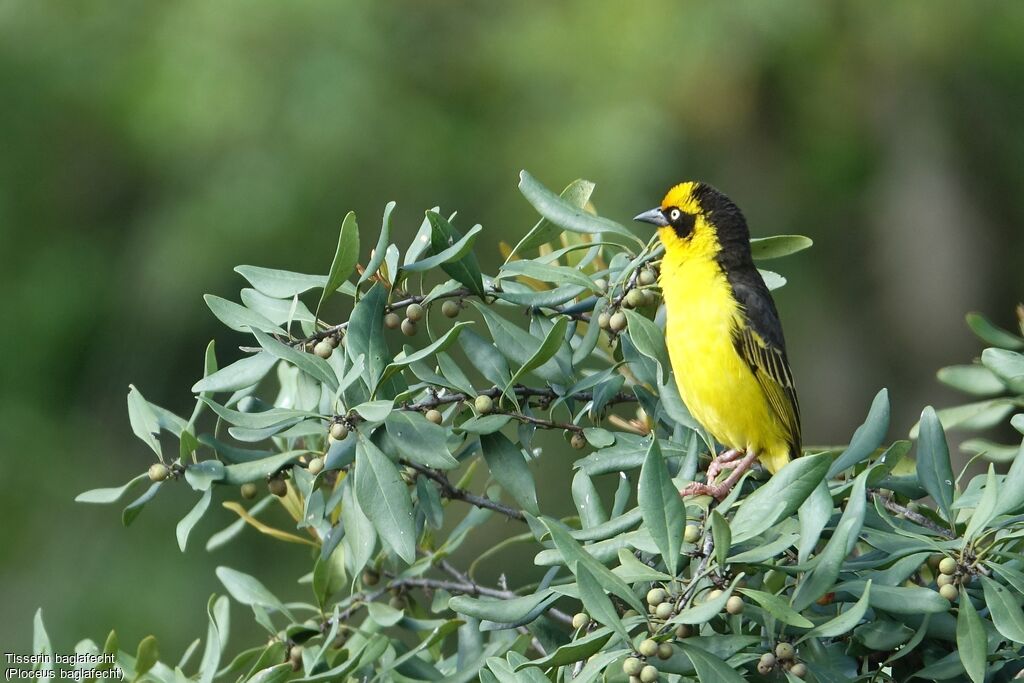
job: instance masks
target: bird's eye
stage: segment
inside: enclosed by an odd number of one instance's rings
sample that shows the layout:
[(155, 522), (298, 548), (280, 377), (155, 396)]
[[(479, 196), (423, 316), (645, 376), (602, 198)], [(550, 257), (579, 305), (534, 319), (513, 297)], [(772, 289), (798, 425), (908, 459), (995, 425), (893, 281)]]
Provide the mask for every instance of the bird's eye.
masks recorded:
[(679, 220), (681, 213), (678, 208), (673, 208), (669, 213), (669, 220), (673, 223)]

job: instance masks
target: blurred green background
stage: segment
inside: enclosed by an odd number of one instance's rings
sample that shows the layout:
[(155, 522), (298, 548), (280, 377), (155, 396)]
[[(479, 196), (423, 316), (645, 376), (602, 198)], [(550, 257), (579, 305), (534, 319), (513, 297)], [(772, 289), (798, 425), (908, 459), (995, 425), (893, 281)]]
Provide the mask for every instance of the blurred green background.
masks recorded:
[(743, 206), (755, 235), (794, 232), (814, 237), (815, 249), (778, 264), (791, 283), (777, 294), (801, 393), (807, 444), (846, 442), (879, 387), (889, 386), (894, 407), (893, 437), (904, 435), (925, 403), (947, 404), (954, 399), (933, 380), (936, 367), (970, 359), (980, 349), (961, 321), (974, 308), (1009, 327), (1021, 289), (1024, 242), (1024, 3), (611, 2), (327, 3), (252, 0), (112, 3), (6, 0), (0, 4), (0, 269), (6, 325), (0, 367), (0, 599), (2, 649), (29, 649), (32, 613), (41, 606), (58, 650), (116, 627), (128, 648), (153, 631), (171, 661), (205, 628), (205, 598), (220, 588), (211, 569), (220, 563), (251, 571), (276, 588), (309, 569), (305, 555), (250, 535), (212, 556), (201, 548), (205, 537), (231, 519), (223, 509), (203, 522), (187, 554), (177, 552), (172, 526), (193, 501), (181, 488), (150, 505), (130, 529), (121, 528), (117, 508), (73, 504), (80, 490), (121, 483), (150, 464), (146, 448), (131, 436), (123, 397), (132, 381), (155, 403), (186, 413), (207, 340), (217, 335), (222, 354), (238, 341), (203, 306), (203, 292), (235, 297), (243, 282), (230, 269), (241, 263), (325, 273), (344, 212), (354, 208), (371, 243), (386, 200), (397, 199), (399, 241), (407, 241), (426, 208), (439, 204), (490, 231), (477, 243), (486, 271), (498, 265), (497, 239), (515, 241), (536, 219), (515, 188), (522, 167), (556, 190), (580, 175), (596, 182), (599, 211), (622, 222), (656, 203), (670, 184), (693, 177), (714, 183)]

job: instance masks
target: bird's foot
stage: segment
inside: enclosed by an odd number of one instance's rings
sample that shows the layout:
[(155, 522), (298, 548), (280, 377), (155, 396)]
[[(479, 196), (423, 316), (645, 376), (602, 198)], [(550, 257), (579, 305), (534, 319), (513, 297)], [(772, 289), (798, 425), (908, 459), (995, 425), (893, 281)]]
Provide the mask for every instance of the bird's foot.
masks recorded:
[(735, 449), (731, 449), (723, 452), (711, 460), (707, 470), (707, 480), (709, 483), (714, 481), (723, 470), (728, 468), (726, 466), (732, 463), (743, 456), (743, 451)]
[[(728, 495), (745, 472), (749, 470), (756, 460), (757, 455), (756, 451), (748, 451), (732, 469), (727, 478), (720, 483), (713, 483), (710, 466), (708, 476), (708, 483), (702, 483), (696, 482), (692, 483), (679, 492), (682, 497), (701, 495), (708, 495), (721, 502)], [(736, 460), (735, 456), (730, 456), (730, 462)]]

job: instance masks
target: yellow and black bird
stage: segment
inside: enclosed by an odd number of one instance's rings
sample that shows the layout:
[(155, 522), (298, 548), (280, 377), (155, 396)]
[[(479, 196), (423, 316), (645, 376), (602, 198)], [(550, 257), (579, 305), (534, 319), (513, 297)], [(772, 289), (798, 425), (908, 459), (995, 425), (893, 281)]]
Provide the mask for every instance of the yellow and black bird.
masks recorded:
[[(687, 181), (670, 189), (660, 206), (636, 216), (635, 220), (656, 225), (665, 251), (659, 276), (666, 307), (666, 342), (677, 385), (689, 412), (726, 450), (711, 461), (705, 483), (695, 483), (680, 492), (684, 495), (710, 495), (722, 500), (757, 459), (773, 474), (802, 450), (799, 407), (779, 317), (769, 289), (753, 263), (748, 226), (740, 209), (727, 197), (708, 184)], [(714, 481), (724, 469), (732, 470), (722, 482)]]

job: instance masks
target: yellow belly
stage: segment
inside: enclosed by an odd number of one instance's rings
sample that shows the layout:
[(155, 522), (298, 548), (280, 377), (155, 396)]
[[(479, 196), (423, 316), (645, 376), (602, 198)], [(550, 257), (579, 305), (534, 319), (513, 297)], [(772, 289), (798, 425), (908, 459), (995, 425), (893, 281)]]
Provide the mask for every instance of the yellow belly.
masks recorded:
[(789, 448), (782, 428), (749, 367), (736, 351), (732, 339), (732, 332), (739, 319), (740, 312), (725, 278), (714, 262), (690, 261), (682, 264), (664, 264), (661, 283), (664, 290), (667, 309), (667, 347), (680, 394), (691, 414), (717, 441), (727, 447), (745, 451), (754, 450), (763, 464), (773, 473), (789, 461)]

